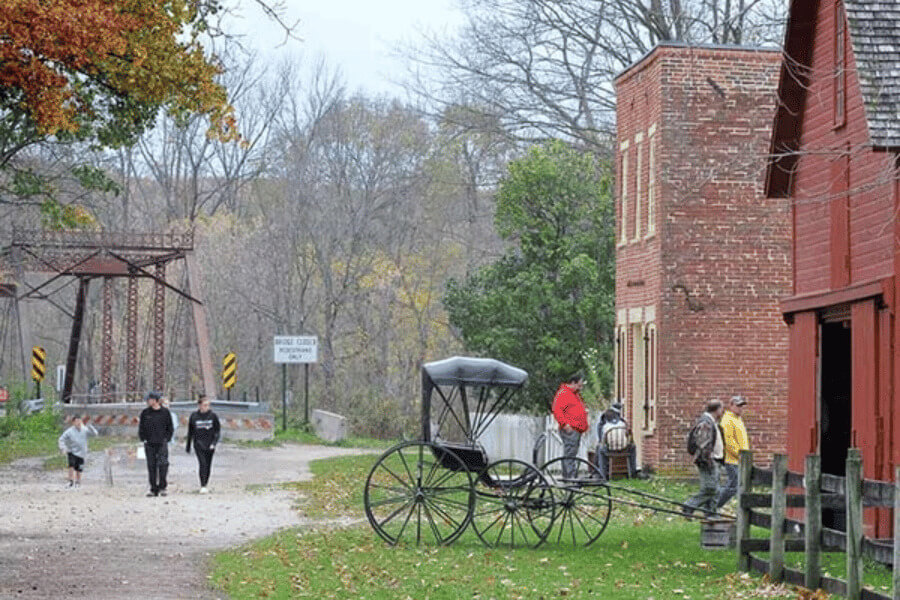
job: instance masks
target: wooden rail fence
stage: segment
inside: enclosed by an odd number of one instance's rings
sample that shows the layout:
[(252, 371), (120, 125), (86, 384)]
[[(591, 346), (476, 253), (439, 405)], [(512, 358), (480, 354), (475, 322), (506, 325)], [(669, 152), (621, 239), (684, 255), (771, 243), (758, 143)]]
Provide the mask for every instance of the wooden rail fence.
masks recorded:
[[(900, 468), (895, 468), (895, 482), (864, 480), (860, 450), (853, 448), (848, 451), (845, 478), (822, 473), (820, 455), (807, 455), (804, 474), (787, 471), (787, 456), (775, 455), (771, 469), (760, 469), (753, 465), (751, 452), (741, 452), (740, 463), (739, 506), (736, 530), (736, 545), (739, 571), (755, 570), (769, 575), (772, 579), (844, 596), (850, 600), (900, 600), (900, 545), (892, 543), (900, 536)], [(863, 526), (863, 507), (894, 508), (893, 540), (878, 540), (865, 537)], [(893, 567), (893, 593), (889, 596), (863, 586), (863, 556)], [(846, 552), (846, 574), (844, 579), (823, 575), (820, 555), (827, 552)], [(843, 510), (846, 518), (846, 532), (822, 527), (822, 509)], [(804, 570), (785, 567), (784, 552), (805, 552)], [(787, 518), (787, 508), (805, 508), (805, 522)], [(769, 539), (751, 537), (751, 525), (770, 529)], [(754, 485), (771, 487), (771, 493), (754, 493)], [(759, 552), (769, 552), (769, 560), (753, 555)], [(802, 489), (804, 493), (787, 493), (795, 489)], [(770, 512), (755, 510), (769, 507)]]

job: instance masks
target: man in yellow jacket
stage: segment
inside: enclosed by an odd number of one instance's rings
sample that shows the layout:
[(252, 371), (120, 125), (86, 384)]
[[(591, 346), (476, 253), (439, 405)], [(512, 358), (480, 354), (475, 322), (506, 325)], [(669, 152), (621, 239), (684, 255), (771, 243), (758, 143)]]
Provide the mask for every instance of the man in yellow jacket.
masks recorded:
[(729, 406), (719, 423), (724, 435), (724, 465), (727, 478), (725, 486), (720, 490), (717, 507), (722, 508), (737, 492), (739, 475), (738, 467), (739, 461), (739, 454), (741, 450), (749, 450), (749, 440), (746, 428), (741, 417), (744, 407), (747, 403), (746, 399), (739, 395), (731, 398)]

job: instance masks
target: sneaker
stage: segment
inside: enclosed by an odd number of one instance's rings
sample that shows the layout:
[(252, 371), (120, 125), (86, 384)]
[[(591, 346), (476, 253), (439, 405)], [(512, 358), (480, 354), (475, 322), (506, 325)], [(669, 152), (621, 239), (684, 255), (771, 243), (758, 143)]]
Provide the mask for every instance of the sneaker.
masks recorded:
[(69, 480), (66, 485), (66, 488), (73, 488), (74, 486), (74, 482), (71, 480)]
[(201, 487), (199, 491), (200, 494), (208, 494), (209, 492), (209, 490), (204, 486), (205, 487)]
[(151, 490), (147, 492), (146, 497), (156, 497), (158, 494), (158, 492), (155, 492)]
[(80, 488), (80, 483), (81, 482), (77, 481), (73, 483), (75, 488)]
[(167, 491), (164, 489), (163, 489), (159, 491), (159, 495), (164, 497), (167, 496)]

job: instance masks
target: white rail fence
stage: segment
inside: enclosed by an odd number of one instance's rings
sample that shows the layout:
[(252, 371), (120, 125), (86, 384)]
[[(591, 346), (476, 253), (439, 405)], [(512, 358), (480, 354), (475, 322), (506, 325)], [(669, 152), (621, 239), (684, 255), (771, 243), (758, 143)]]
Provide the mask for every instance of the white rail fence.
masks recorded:
[[(538, 462), (542, 463), (563, 455), (563, 448), (556, 421), (552, 416), (540, 417), (515, 414), (498, 414), (478, 440), (484, 448), (491, 461), (510, 458), (532, 463), (535, 449), (543, 433), (543, 438), (538, 449)], [(587, 460), (587, 453), (594, 450), (597, 444), (596, 424), (600, 413), (590, 415), (591, 428), (582, 436), (578, 456)]]

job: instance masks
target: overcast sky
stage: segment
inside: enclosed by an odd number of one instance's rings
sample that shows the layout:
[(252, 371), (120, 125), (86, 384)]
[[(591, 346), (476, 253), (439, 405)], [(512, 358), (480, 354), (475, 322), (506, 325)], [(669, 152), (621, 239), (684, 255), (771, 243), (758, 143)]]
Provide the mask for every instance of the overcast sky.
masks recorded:
[(445, 31), (450, 32), (464, 22), (455, 0), (319, 0), (312, 2), (305, 0), (289, 0), (286, 22), (293, 22), (299, 19), (297, 34), (303, 41), (290, 40), (283, 46), (278, 47), (285, 37), (249, 2), (244, 2), (244, 16), (237, 25), (237, 29), (248, 34), (246, 41), (263, 52), (299, 54), (309, 57), (324, 55), (330, 67), (340, 69), (350, 91), (360, 90), (373, 94), (402, 95), (402, 91), (390, 81), (402, 78), (406, 68), (403, 60), (392, 55), (398, 43), (418, 41), (420, 30)]

